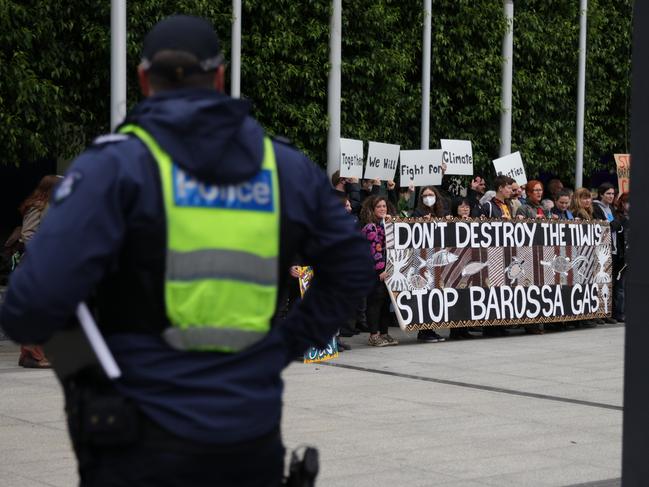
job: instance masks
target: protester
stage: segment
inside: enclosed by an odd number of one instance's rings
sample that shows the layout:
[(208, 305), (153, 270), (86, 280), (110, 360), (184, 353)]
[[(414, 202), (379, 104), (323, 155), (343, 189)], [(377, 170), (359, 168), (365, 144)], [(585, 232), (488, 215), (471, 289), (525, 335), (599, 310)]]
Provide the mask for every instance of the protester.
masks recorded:
[(570, 191), (566, 189), (562, 189), (557, 193), (555, 201), (555, 205), (552, 210), (552, 214), (556, 216), (560, 220), (574, 220), (574, 217), (572, 213), (569, 208), (570, 206), (570, 199), (571, 195)]
[[(575, 190), (572, 196), (570, 210), (576, 220), (584, 220), (588, 221), (593, 219), (593, 212), (592, 195), (590, 190), (582, 187)], [(581, 326), (592, 327), (605, 322), (600, 319), (596, 319), (592, 320), (582, 320), (574, 322), (575, 327), (579, 327)]]
[(441, 194), (437, 188), (433, 186), (428, 186), (421, 188), (417, 202), (417, 204), (412, 214), (413, 217), (418, 218), (439, 218), (447, 216), (449, 213), (445, 206)]
[(513, 209), (511, 205), (510, 198), (512, 191), (512, 184), (515, 182), (513, 178), (503, 175), (499, 175), (494, 180), (494, 186), (496, 189), (494, 196), (490, 200), (481, 205), (481, 214), (486, 217), (491, 218), (498, 218), (511, 219), (513, 214)]
[[(611, 241), (611, 254), (613, 262), (613, 272), (615, 275), (616, 261), (619, 261), (618, 252), (619, 252), (620, 234), (624, 232), (623, 223), (617, 216), (619, 215), (614, 206), (615, 196), (615, 188), (611, 183), (605, 182), (598, 187), (598, 199), (593, 201), (593, 219), (608, 221), (610, 225)], [(614, 317), (607, 317), (603, 321), (610, 324), (618, 323)], [(616, 313), (615, 306), (612, 313)], [(622, 218), (627, 219), (625, 218), (622, 213)]]
[(360, 186), (357, 178), (349, 177), (350, 178), (340, 176), (340, 171), (338, 170), (331, 175), (331, 182), (337, 194), (342, 198), (347, 198), (351, 205), (352, 213), (357, 215), (359, 213), (361, 205), (361, 201)]
[(614, 219), (614, 213), (613, 204), (615, 200), (615, 188), (611, 183), (605, 182), (598, 187), (598, 199), (592, 201), (593, 205), (593, 219), (601, 220), (605, 220), (612, 223)]
[(560, 180), (555, 178), (556, 179), (550, 179), (547, 184), (546, 190), (547, 194), (545, 199), (548, 199), (552, 201), (555, 201), (557, 197), (559, 192), (564, 188), (563, 184)]
[(545, 209), (541, 204), (543, 193), (543, 184), (537, 180), (532, 180), (527, 182), (526, 187), (526, 193), (527, 197), (525, 202), (519, 209), (516, 214), (516, 216), (520, 216), (524, 218), (550, 218), (551, 216), (548, 210)]
[[(22, 226), (19, 239), (18, 238), (20, 252), (25, 252), (29, 249), (28, 245), (38, 230), (43, 219), (47, 211), (51, 193), (53, 189), (61, 180), (55, 175), (47, 175), (42, 178), (36, 188), (20, 206), (19, 211), (23, 217)], [(45, 355), (41, 346), (35, 345), (21, 345), (20, 350), (19, 365), (26, 368), (50, 368), (51, 364)]]
[[(446, 217), (449, 213), (440, 193), (436, 187), (432, 186), (425, 186), (420, 191), (417, 205), (413, 213), (413, 217), (429, 219), (434, 218), (441, 218)], [(445, 341), (445, 338), (440, 335), (432, 330), (418, 330), (417, 340), (426, 343), (435, 343)]]
[[(400, 217), (406, 217), (410, 216), (413, 210), (413, 196), (415, 192), (415, 188), (412, 184), (407, 187), (400, 187), (397, 193), (396, 201), (392, 201), (393, 205), (396, 207), (397, 211), (396, 215)], [(389, 194), (390, 197), (390, 191)]]
[(593, 219), (593, 215), (592, 196), (590, 191), (586, 188), (579, 188), (574, 191), (571, 202), (570, 209), (575, 219), (585, 220), (589, 220)]
[(470, 201), (465, 197), (457, 197), (453, 199), (452, 206), (452, 216), (457, 217), (464, 219), (470, 218), (471, 208)]
[(522, 204), (521, 198), (522, 190), (520, 185), (515, 181), (512, 184), (512, 190), (510, 198), (510, 202), (513, 212), (514, 216)]
[(367, 198), (363, 203), (360, 215), (361, 222), (365, 225), (361, 231), (370, 244), (370, 251), (373, 259), (376, 276), (375, 286), (367, 298), (366, 318), (370, 334), (368, 341), (368, 345), (379, 347), (397, 345), (398, 341), (389, 335), (388, 330), (392, 320), (389, 308), (389, 297), (384, 282), (386, 275), (386, 260), (384, 219), (388, 214), (388, 201), (386, 197), (373, 195)]
[[(452, 216), (463, 219), (469, 219), (471, 210), (470, 203), (466, 197), (455, 197), (452, 202)], [(459, 327), (457, 328), (451, 328), (449, 334), (450, 339), (456, 340), (463, 339), (471, 339), (475, 338), (470, 332), (470, 327)]]
[(486, 183), (484, 177), (481, 175), (475, 175), (471, 181), (470, 186), (467, 190), (467, 198), (471, 204), (472, 212), (472, 216), (479, 216), (480, 212), (479, 205), (480, 207), (480, 199), (484, 194), (486, 190)]
[[(496, 189), (492, 198), (482, 204), (481, 209), (482, 216), (490, 218), (496, 218), (509, 220), (512, 219), (513, 209), (509, 200), (512, 193), (512, 186), (515, 182), (513, 178), (503, 175), (499, 175), (494, 180), (494, 185)], [(484, 326), (482, 329), (483, 336), (492, 337), (507, 336), (509, 333), (504, 326)], [(487, 191), (486, 195), (491, 192)]]
[(361, 204), (369, 197), (373, 195), (379, 195), (381, 192), (381, 181), (378, 179), (363, 179), (361, 182), (361, 188), (360, 192)]

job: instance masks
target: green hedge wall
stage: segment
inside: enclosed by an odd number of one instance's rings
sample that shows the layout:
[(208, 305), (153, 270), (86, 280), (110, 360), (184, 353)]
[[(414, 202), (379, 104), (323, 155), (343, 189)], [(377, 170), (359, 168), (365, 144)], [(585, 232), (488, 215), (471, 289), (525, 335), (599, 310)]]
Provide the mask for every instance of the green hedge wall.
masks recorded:
[[(110, 2), (37, 0), (0, 1), (0, 108), (2, 164), (18, 164), (43, 158), (72, 158), (94, 135), (108, 131), (110, 80)], [(322, 166), (326, 162), (329, 1), (243, 0), (242, 94), (253, 102), (254, 112), (269, 132), (287, 136)], [(405, 149), (420, 147), (422, 6), (420, 1), (374, 0), (344, 0), (343, 11), (342, 136), (401, 144)], [(515, 3), (513, 149), (521, 151), (529, 173), (551, 171), (570, 181), (574, 168), (579, 15), (578, 2), (531, 0)], [(498, 155), (499, 137), (502, 34), (505, 28), (501, 0), (433, 0), (433, 25), (430, 146), (436, 147), (440, 138), (471, 138), (478, 171), (491, 173), (491, 159)], [(590, 0), (589, 11), (585, 154), (585, 171), (594, 170), (611, 153), (628, 151), (632, 0)], [(140, 0), (128, 3), (129, 106), (139, 99), (135, 72), (143, 36), (158, 19), (173, 13), (191, 13), (208, 17), (215, 24), (227, 55), (230, 47), (231, 0)]]

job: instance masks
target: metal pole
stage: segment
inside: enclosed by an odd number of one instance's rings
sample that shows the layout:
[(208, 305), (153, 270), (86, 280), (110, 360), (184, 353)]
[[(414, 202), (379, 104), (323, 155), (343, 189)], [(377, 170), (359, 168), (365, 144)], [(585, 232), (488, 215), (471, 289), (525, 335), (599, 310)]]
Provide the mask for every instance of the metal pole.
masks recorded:
[(112, 130), (125, 119), (127, 102), (126, 99), (126, 0), (111, 0), (111, 98), (110, 102), (111, 108), (111, 114), (110, 125)]
[(647, 307), (647, 296), (649, 292), (649, 262), (646, 258), (645, 246), (649, 238), (649, 227), (642, 223), (649, 211), (649, 199), (644, 197), (649, 178), (649, 91), (647, 87), (649, 83), (649, 2), (638, 0), (632, 4), (632, 16), (633, 22), (632, 43), (631, 142), (632, 160), (631, 175), (632, 203), (630, 209), (630, 221), (637, 222), (629, 233), (630, 242), (625, 260), (631, 263), (621, 276), (622, 280), (615, 283), (624, 289), (625, 308), (621, 313), (626, 315), (625, 332), (624, 402), (622, 464), (622, 486), (635, 487), (646, 485), (649, 477), (649, 464), (646, 453), (649, 449), (649, 392), (646, 379), (649, 368), (649, 356), (646, 345), (649, 341), (649, 329), (646, 325)]
[(504, 13), (507, 24), (507, 29), (503, 37), (502, 54), (503, 59), (502, 72), (501, 105), (500, 136), (500, 148), (499, 152), (500, 158), (511, 153), (512, 104), (513, 66), (513, 37), (514, 9), (513, 0), (504, 0)]
[(232, 11), (231, 48), (231, 96), (235, 98), (240, 98), (240, 82), (241, 60), (241, 0), (233, 0), (232, 5)]
[(575, 184), (576, 189), (583, 186), (583, 156), (584, 148), (583, 144), (584, 130), (585, 94), (586, 53), (587, 19), (587, 0), (580, 0), (580, 25), (579, 58), (578, 89), (577, 114), (576, 151)]
[(432, 0), (424, 0), (424, 11), (422, 58), (422, 97), (421, 120), (421, 150), (429, 150), (430, 120), (430, 94), (431, 72), (431, 39), (432, 23), (431, 19), (432, 15)]
[(334, 172), (339, 169), (340, 147), (341, 83), (341, 41), (342, 19), (342, 0), (332, 0), (332, 13), (330, 21), (330, 68), (328, 84), (328, 111), (329, 125), (327, 151), (327, 174), (330, 175)]

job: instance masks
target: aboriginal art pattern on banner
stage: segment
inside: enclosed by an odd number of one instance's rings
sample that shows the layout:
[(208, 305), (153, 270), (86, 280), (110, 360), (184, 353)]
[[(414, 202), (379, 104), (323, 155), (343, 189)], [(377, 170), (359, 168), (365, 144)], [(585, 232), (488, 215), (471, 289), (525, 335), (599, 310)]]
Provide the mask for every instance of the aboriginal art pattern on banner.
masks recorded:
[(600, 318), (611, 315), (613, 284), (612, 280), (611, 237), (608, 222), (561, 221), (544, 219), (513, 221), (482, 219), (434, 219), (428, 221), (410, 218), (386, 220), (387, 276), (385, 280), (401, 329), (410, 330), (478, 326), (527, 324)]
[[(304, 354), (304, 363), (313, 363), (326, 361), (338, 357), (339, 353), (338, 349), (336, 336), (333, 336), (325, 348), (321, 349), (314, 347), (310, 347)], [(299, 275), (298, 279), (300, 294), (303, 297), (307, 290), (313, 278), (313, 269), (309, 266), (299, 267)]]

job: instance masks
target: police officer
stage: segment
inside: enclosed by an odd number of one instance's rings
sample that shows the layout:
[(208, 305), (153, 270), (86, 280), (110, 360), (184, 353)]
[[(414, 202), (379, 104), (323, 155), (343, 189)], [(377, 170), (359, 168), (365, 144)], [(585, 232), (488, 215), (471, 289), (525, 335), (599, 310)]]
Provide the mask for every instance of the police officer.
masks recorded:
[[(283, 472), (284, 451), (280, 435), (282, 369), (311, 344), (324, 346), (374, 282), (368, 249), (331, 189), (325, 175), (302, 154), (284, 142), (271, 139), (249, 114), (250, 103), (224, 96), (224, 67), (218, 39), (209, 22), (193, 16), (172, 16), (158, 23), (146, 36), (138, 76), (145, 100), (134, 108), (116, 134), (101, 137), (76, 159), (53, 195), (50, 211), (19, 269), (12, 275), (0, 322), (7, 334), (18, 343), (43, 343), (69, 323), (79, 302), (90, 299), (100, 328), (122, 372), (122, 378), (100, 387), (95, 379), (73, 378), (66, 388), (66, 407), (82, 485), (237, 485), (279, 485)], [(288, 277), (288, 267), (298, 252), (315, 269), (315, 278), (304, 300), (280, 324), (273, 320), (279, 291)]]

